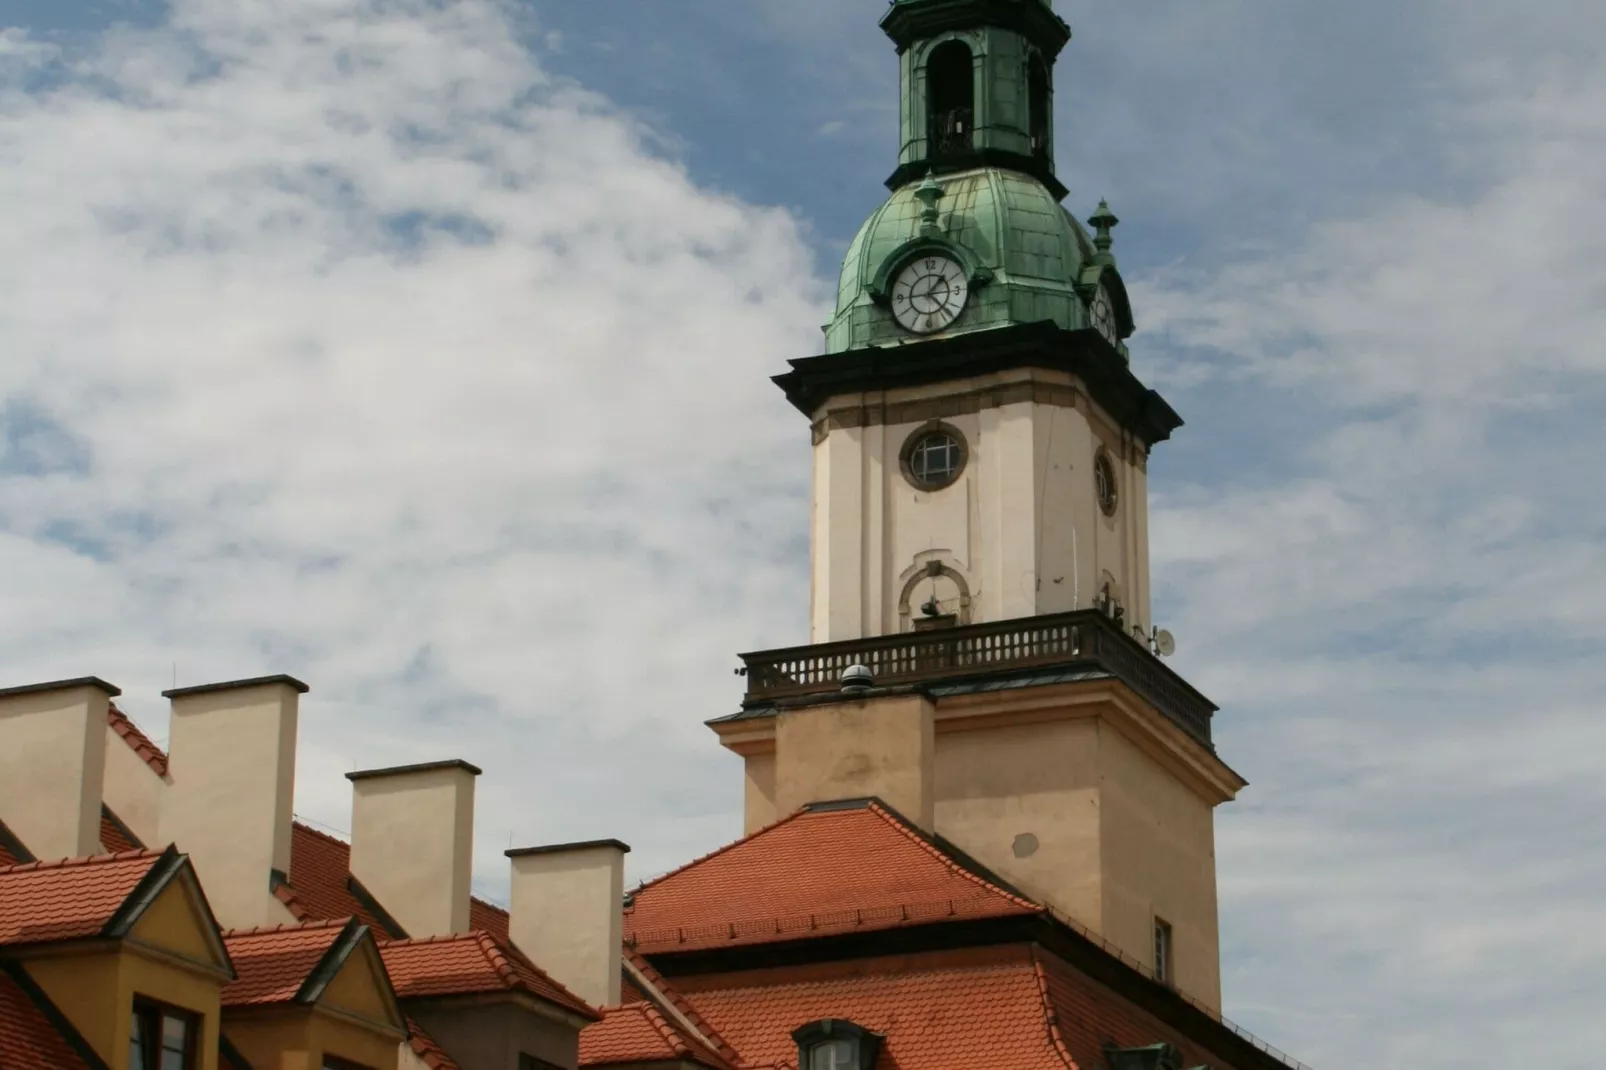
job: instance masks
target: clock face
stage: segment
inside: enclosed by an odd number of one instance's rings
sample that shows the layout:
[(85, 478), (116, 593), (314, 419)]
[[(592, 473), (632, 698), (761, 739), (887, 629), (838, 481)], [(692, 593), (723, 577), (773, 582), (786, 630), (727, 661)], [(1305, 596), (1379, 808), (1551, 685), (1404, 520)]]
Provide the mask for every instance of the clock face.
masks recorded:
[(1091, 324), (1113, 345), (1119, 345), (1119, 330), (1110, 296), (1102, 284), (1096, 291), (1089, 307)]
[(911, 332), (923, 334), (942, 330), (954, 322), (962, 313), (968, 298), (968, 283), (963, 268), (950, 258), (935, 254), (927, 254), (916, 258), (901, 270), (892, 286), (891, 305), (896, 322)]

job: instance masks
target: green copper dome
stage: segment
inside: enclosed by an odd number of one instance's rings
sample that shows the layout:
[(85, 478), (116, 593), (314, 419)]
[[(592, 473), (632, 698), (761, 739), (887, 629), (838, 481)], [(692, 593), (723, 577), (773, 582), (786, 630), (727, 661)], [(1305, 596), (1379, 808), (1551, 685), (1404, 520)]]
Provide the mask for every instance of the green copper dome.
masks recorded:
[(941, 176), (934, 221), (922, 200), (932, 200), (930, 180), (903, 185), (865, 223), (847, 252), (841, 272), (835, 316), (826, 330), (826, 352), (905, 343), (916, 339), (896, 324), (885, 298), (885, 279), (920, 247), (952, 247), (965, 260), (973, 281), (964, 313), (938, 337), (1024, 323), (1051, 321), (1070, 331), (1090, 326), (1088, 297), (1106, 281), (1123, 327), (1130, 331), (1130, 314), (1111, 259), (1096, 248), (1094, 241), (1040, 180), (1020, 171), (987, 166)]

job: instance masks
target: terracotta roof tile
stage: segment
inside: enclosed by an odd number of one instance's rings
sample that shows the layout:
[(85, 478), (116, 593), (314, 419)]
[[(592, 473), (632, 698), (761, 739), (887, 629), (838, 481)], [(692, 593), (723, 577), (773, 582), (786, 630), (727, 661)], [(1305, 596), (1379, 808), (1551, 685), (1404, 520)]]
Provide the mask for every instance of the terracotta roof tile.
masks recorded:
[(380, 942), (381, 952), (398, 997), (406, 998), (502, 991), (523, 991), (595, 1020), (599, 1013), (542, 971), (513, 946), (481, 931), (427, 939)]
[(741, 1054), (744, 1066), (796, 1066), (797, 1054), (791, 1032), (805, 1023), (825, 1018), (845, 1018), (886, 1037), (877, 1067), (919, 1067), (923, 1070), (970, 1070), (981, 1065), (993, 1070), (1072, 1070), (1102, 1066), (1104, 1058), (1077, 1063), (1055, 1036), (1033, 952), (1024, 945), (926, 953), (922, 955), (680, 979), (683, 992)]
[(236, 970), (236, 979), (224, 987), (221, 1005), (228, 1007), (285, 1003), (293, 1001), (307, 980), (343, 934), (346, 922), (339, 920), (224, 933), (225, 946)]
[(37, 862), (0, 869), (0, 946), (25, 944), (87, 937), (99, 934), (162, 855), (154, 852), (139, 851), (121, 854), (50, 862)]
[(580, 1036), (580, 1065), (589, 1067), (622, 1064), (685, 1060), (719, 1070), (724, 1070), (729, 1065), (723, 1058), (669, 1020), (650, 1002), (642, 1001), (607, 1009), (602, 1020), (585, 1027)]
[(409, 1033), (408, 1046), (430, 1070), (461, 1070), (458, 1064), (412, 1019), (407, 1019)]
[(677, 1018), (689, 1023), (696, 1039), (709, 1045), (726, 1061), (733, 1064), (739, 1062), (738, 1053), (709, 1024), (684, 995), (657, 971), (645, 957), (627, 947), (623, 949), (623, 973), (631, 982), (630, 988), (641, 994), (639, 999), (655, 1003), (673, 1020)]
[(274, 892), (299, 921), (342, 919), (355, 916), (381, 936), (394, 935), (389, 927), (352, 893), (349, 883), (350, 844), (301, 823), (297, 822), (292, 826), (291, 859), (288, 888), (282, 885)]
[(101, 843), (108, 853), (122, 853), (141, 850), (144, 846), (111, 809), (103, 804), (101, 817), (100, 832)]
[(627, 943), (647, 953), (805, 938), (835, 932), (882, 929), (950, 920), (1038, 913), (1042, 908), (963, 866), (882, 805), (872, 802), (856, 807), (802, 811), (637, 890), (624, 918)]
[(22, 971), (20, 964), (0, 969), (0, 1067), (45, 1068), (52, 1070), (102, 1070), (104, 1063), (91, 1064), (78, 1052), (44, 1008), (50, 1005), (47, 998), (35, 988), (32, 992), (12, 971)]
[(1100, 1065), (1106, 1043), (1124, 1047), (1145, 1046), (1162, 1042), (1170, 1043), (1183, 1051), (1185, 1066), (1209, 1065), (1219, 1070), (1230, 1068), (1229, 1061), (1185, 1038), (1180, 1032), (1049, 954), (1039, 951), (1035, 957), (1041, 988), (1062, 1041), (1074, 1058), (1085, 1066)]
[(158, 747), (123, 713), (112, 703), (108, 708), (108, 722), (113, 731), (159, 776), (166, 777), (168, 768), (168, 756)]
[(474, 897), (470, 903), (470, 929), (487, 932), (504, 942), (510, 941), (509, 929), (510, 917), (507, 910)]
[(641, 988), (637, 985), (627, 969), (621, 969), (621, 1004), (626, 1004), (645, 1001), (647, 997)]

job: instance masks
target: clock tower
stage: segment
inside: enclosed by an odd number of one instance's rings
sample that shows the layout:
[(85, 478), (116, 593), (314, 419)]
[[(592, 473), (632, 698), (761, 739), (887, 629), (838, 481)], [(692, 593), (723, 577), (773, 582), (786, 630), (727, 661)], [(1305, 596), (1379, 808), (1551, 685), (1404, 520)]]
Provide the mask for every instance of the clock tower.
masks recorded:
[(794, 361), (775, 381), (812, 426), (813, 482), (810, 645), (744, 655), (747, 692), (740, 712), (710, 723), (724, 745), (745, 759), (747, 829), (757, 830), (804, 807), (872, 796), (1212, 1009), (1220, 1002), (1213, 812), (1246, 784), (1216, 753), (1210, 732), (1215, 707), (1162, 661), (1171, 644), (1151, 619), (1146, 478), (1151, 451), (1182, 425), (1172, 408), (1133, 374), (1127, 342), (1135, 323), (1112, 245), (1117, 216), (1101, 201), (1081, 220), (1066, 209), (1054, 157), (1054, 66), (1071, 33), (1046, 0), (894, 0), (880, 23), (900, 57), (900, 146), (887, 197), (848, 247), (823, 354)]
[(813, 424), (814, 475), (811, 637), (823, 642), (1109, 606), (1134, 633), (1151, 628), (1145, 471), (1150, 450), (1182, 421), (1130, 372), (1125, 341), (1135, 324), (1111, 245), (1117, 217), (1102, 203), (1084, 226), (1059, 203), (1067, 192), (1055, 174), (1053, 67), (1071, 33), (1044, 0), (896, 0), (881, 23), (900, 51), (901, 149), (888, 200), (866, 221), (845, 256), (824, 357), (801, 361), (777, 381)]

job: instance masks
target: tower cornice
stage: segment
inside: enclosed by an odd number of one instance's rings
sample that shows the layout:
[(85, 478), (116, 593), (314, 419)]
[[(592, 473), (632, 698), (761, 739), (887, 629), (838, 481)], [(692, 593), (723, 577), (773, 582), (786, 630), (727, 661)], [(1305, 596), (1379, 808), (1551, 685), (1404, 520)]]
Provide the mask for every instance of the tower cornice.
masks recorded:
[(1126, 361), (1095, 329), (1066, 330), (1053, 323), (1032, 323), (998, 328), (900, 346), (870, 347), (790, 361), (791, 371), (773, 378), (793, 406), (812, 419), (832, 397), (953, 381), (1021, 368), (1034, 367), (1065, 371), (1081, 380), (1093, 400), (1118, 424), (1149, 447), (1168, 438), (1184, 421), (1157, 392), (1145, 386), (1131, 371)]
[(1031, 40), (1052, 62), (1072, 37), (1069, 25), (1055, 14), (1045, 0), (896, 0), (879, 24), (902, 52), (920, 40), (953, 30), (961, 30), (981, 26), (994, 26), (1019, 33)]

